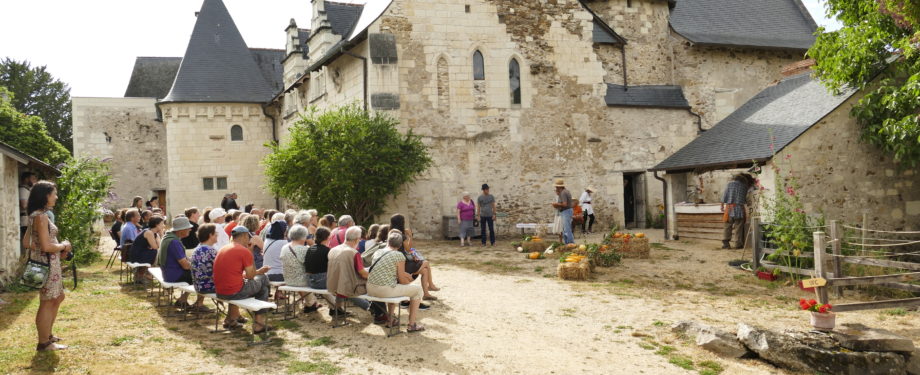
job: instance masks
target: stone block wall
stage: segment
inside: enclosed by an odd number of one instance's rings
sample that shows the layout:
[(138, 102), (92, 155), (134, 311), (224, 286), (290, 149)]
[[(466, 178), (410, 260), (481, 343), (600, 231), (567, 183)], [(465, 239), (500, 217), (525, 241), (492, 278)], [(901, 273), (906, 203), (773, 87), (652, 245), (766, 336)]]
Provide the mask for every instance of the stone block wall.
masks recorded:
[[(868, 217), (868, 228), (873, 229), (901, 231), (920, 231), (920, 171), (916, 168), (904, 168), (893, 162), (892, 158), (877, 148), (860, 141), (860, 128), (854, 119), (849, 116), (850, 110), (860, 97), (856, 95), (782, 150), (777, 152), (778, 166), (784, 171), (792, 171), (802, 186), (797, 192), (805, 204), (806, 212), (817, 215), (822, 213), (830, 220), (837, 220), (852, 226), (861, 225), (864, 212)], [(771, 179), (763, 178), (762, 182), (768, 189), (774, 186)], [(769, 171), (777, 160), (773, 160), (763, 169)]]
[(0, 178), (2, 182), (0, 186), (0, 288), (15, 278), (15, 273), (19, 265), (21, 244), (19, 240), (20, 228), (18, 185), (19, 164), (16, 160), (0, 153)]
[(73, 97), (72, 104), (74, 153), (77, 158), (87, 157), (108, 159), (113, 178), (114, 188), (117, 198), (112, 208), (129, 206), (133, 197), (139, 195), (149, 199), (154, 189), (165, 189), (167, 185), (166, 150), (166, 130), (162, 123), (156, 121), (156, 98), (101, 98)]
[[(270, 119), (263, 115), (260, 104), (221, 103), (193, 104), (181, 103), (162, 104), (164, 125), (168, 128), (166, 150), (169, 172), (167, 197), (171, 214), (188, 207), (218, 207), (224, 194), (235, 192), (239, 195), (238, 203), (242, 206), (252, 202), (258, 207), (275, 207), (275, 200), (264, 188), (264, 169), (260, 163), (269, 150), (263, 144), (272, 140), (272, 124)], [(218, 189), (215, 182), (215, 190), (204, 190), (203, 181), (204, 177), (227, 177), (227, 189)], [(235, 124), (243, 127), (243, 141), (232, 141), (230, 131)]]

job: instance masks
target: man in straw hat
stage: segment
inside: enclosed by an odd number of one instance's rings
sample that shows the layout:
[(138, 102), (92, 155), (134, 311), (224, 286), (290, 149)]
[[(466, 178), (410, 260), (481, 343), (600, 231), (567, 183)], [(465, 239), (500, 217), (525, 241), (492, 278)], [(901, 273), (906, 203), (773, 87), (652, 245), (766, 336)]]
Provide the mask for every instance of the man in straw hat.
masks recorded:
[(593, 225), (595, 221), (595, 217), (592, 204), (592, 195), (596, 190), (593, 186), (588, 186), (585, 190), (580, 197), (579, 201), (583, 210), (583, 215), (584, 219), (582, 222), (582, 230), (583, 234), (592, 233), (593, 229)]
[(573, 201), (571, 194), (565, 187), (565, 183), (563, 179), (556, 179), (554, 185), (556, 193), (558, 196), (557, 202), (551, 204), (559, 213), (561, 217), (563, 230), (562, 229), (563, 242), (566, 244), (574, 243), (574, 236), (572, 231)]

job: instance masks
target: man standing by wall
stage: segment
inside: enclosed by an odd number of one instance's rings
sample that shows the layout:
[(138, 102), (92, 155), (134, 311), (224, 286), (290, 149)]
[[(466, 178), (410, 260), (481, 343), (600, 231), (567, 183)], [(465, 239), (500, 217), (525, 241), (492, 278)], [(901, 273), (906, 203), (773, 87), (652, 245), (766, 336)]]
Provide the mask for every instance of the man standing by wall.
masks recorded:
[(574, 236), (572, 230), (573, 206), (573, 200), (570, 192), (566, 189), (564, 179), (556, 179), (554, 186), (558, 197), (557, 202), (551, 204), (553, 207), (558, 210), (562, 221), (562, 226), (563, 242), (566, 244), (574, 243)]
[(495, 246), (494, 220), (494, 216), (496, 212), (496, 201), (493, 195), (490, 194), (490, 188), (488, 184), (483, 184), (481, 188), (483, 193), (477, 198), (477, 215), (480, 221), (481, 235), (481, 243), (484, 247), (486, 243), (486, 224), (488, 226), (490, 246)]
[(731, 241), (734, 235), (735, 249), (743, 248), (744, 234), (745, 209), (747, 189), (745, 176), (740, 174), (735, 176), (727, 185), (722, 197), (721, 204), (721, 210), (723, 213), (724, 231), (723, 232), (722, 249), (729, 249)]

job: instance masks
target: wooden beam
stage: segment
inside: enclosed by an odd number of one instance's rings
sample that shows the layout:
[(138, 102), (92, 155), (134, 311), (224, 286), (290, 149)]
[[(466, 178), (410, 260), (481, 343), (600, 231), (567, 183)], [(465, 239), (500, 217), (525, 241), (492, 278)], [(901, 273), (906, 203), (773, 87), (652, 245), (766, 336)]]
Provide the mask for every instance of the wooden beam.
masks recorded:
[[(814, 252), (808, 251), (802, 251), (798, 257), (803, 258), (813, 258), (814, 256)], [(772, 254), (776, 252), (778, 251), (775, 249), (769, 249), (765, 248), (761, 251), (766, 254)], [(794, 256), (792, 253), (787, 251), (781, 256)]]
[[(826, 247), (825, 238), (825, 233), (820, 231), (813, 232), (814, 260), (815, 273), (818, 278), (827, 278), (826, 269), (825, 259), (826, 255), (825, 251)], [(820, 303), (825, 304), (829, 302), (828, 291), (827, 287), (819, 286), (814, 288), (820, 302)]]
[(756, 217), (751, 220), (751, 225), (753, 232), (752, 238), (753, 244), (753, 265), (752, 270), (756, 275), (756, 273), (760, 266), (760, 259), (762, 255), (762, 243), (761, 238), (762, 236), (759, 218)]
[(920, 306), (920, 298), (907, 298), (909, 299), (888, 300), (882, 301), (864, 302), (844, 304), (839, 304), (833, 305), (833, 312), (842, 312), (863, 310), (878, 309), (903, 308), (918, 306)]
[(907, 262), (887, 260), (871, 258), (867, 258), (845, 257), (847, 258), (842, 258), (845, 263), (857, 264), (893, 268), (897, 268), (914, 271), (920, 271), (920, 263)]
[(920, 285), (911, 284), (903, 283), (897, 283), (891, 282), (893, 283), (884, 283), (879, 285), (890, 288), (908, 291), (913, 292), (920, 292)]
[[(831, 220), (829, 223), (829, 233), (832, 243), (832, 253), (834, 254), (833, 261), (834, 275), (837, 277), (843, 277), (841, 257), (841, 242), (840, 229), (836, 220)], [(834, 288), (836, 298), (841, 298), (843, 294), (841, 286)]]
[(797, 274), (800, 275), (810, 277), (814, 276), (812, 269), (801, 269), (789, 267), (784, 266), (769, 262), (764, 261), (761, 266), (768, 270), (779, 269), (784, 272)]
[(865, 285), (878, 285), (890, 282), (897, 282), (914, 280), (920, 278), (920, 272), (915, 272), (911, 273), (908, 273), (892, 275), (874, 276), (856, 277), (832, 278), (827, 279), (827, 286), (842, 286)]

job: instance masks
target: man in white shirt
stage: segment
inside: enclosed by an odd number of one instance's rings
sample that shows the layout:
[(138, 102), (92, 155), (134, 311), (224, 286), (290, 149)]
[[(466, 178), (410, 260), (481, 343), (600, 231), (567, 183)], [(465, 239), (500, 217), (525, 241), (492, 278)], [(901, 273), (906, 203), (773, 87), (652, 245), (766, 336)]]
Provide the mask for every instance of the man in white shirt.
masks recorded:
[(592, 233), (593, 229), (593, 225), (595, 221), (595, 217), (592, 204), (592, 195), (595, 190), (593, 187), (589, 186), (585, 190), (580, 197), (579, 202), (582, 207), (584, 220), (582, 222), (582, 232), (586, 234), (588, 233)]
[(20, 216), (21, 239), (24, 235), (28, 226), (28, 214), (27, 207), (31, 188), (37, 181), (37, 176), (31, 172), (24, 172), (21, 176), (19, 190)]
[(229, 236), (224, 229), (225, 225), (226, 212), (221, 208), (216, 208), (211, 210), (208, 216), (211, 221), (216, 227), (217, 241), (214, 246), (215, 249), (220, 249), (224, 246), (229, 244), (230, 240)]

